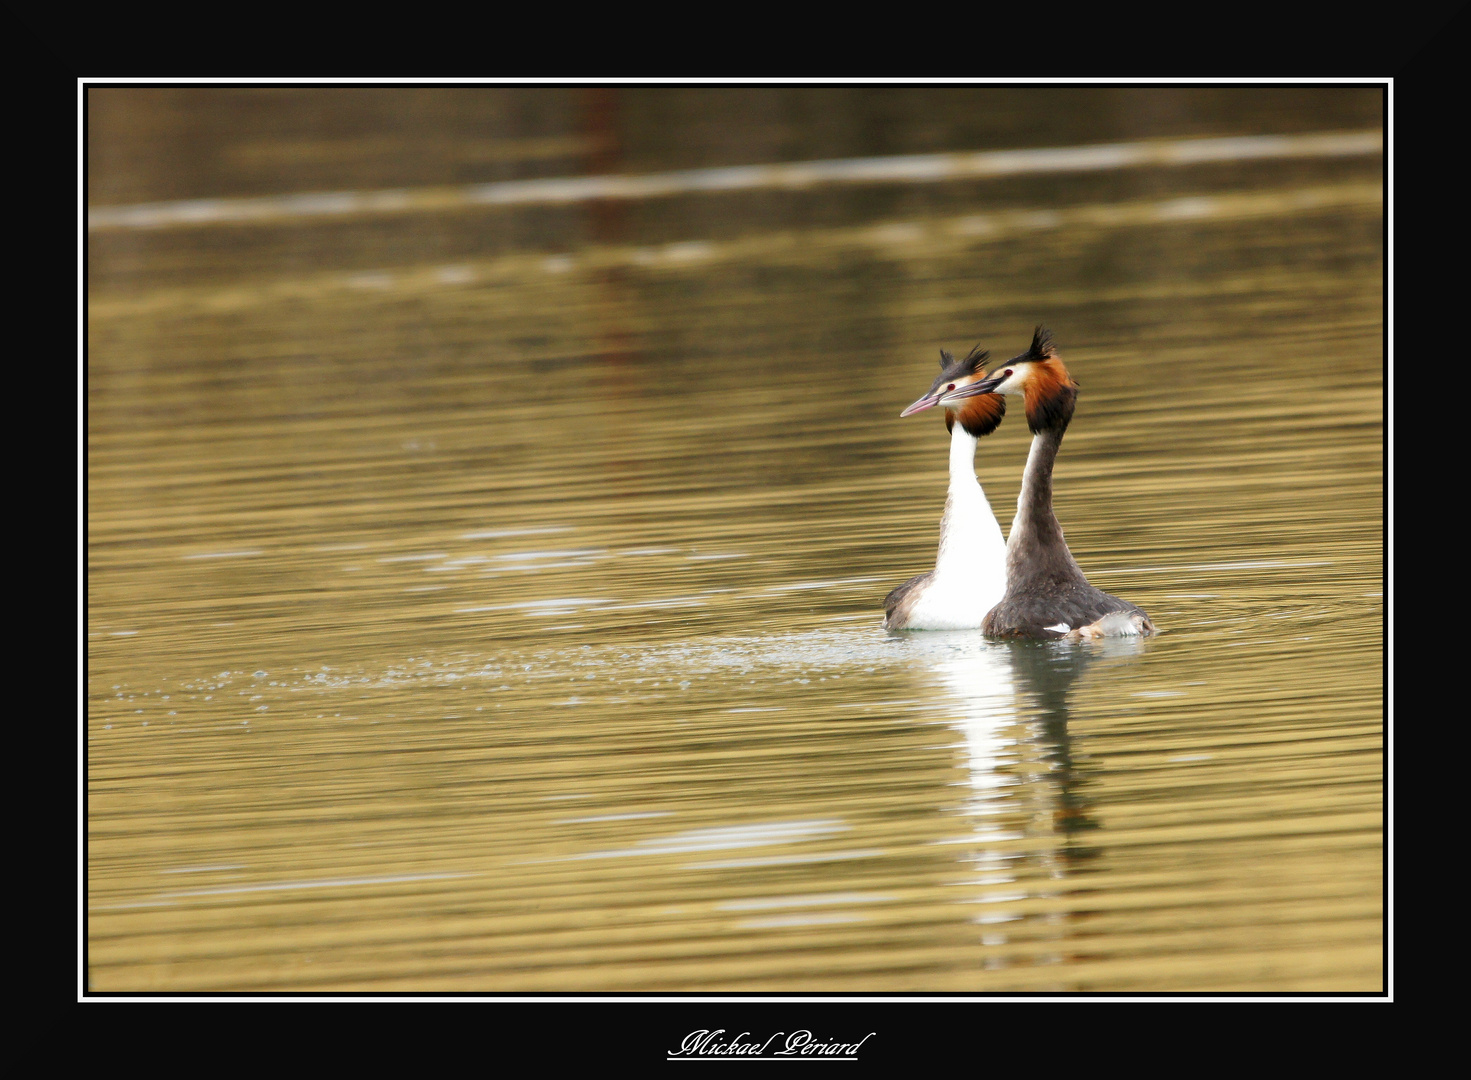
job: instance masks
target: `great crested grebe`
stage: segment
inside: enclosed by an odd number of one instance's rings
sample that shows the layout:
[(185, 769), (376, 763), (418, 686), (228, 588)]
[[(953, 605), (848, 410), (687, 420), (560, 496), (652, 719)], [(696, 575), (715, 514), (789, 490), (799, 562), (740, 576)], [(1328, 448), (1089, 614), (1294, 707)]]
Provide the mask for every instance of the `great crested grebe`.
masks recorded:
[[(1001, 396), (988, 394), (964, 400), (945, 410), (947, 428), (951, 433), (948, 495), (941, 523), (937, 558), (934, 570), (917, 576), (891, 591), (884, 601), (886, 629), (972, 629), (980, 626), (987, 612), (1001, 599), (1006, 589), (1005, 543), (999, 524), (974, 473), (974, 456), (978, 439), (993, 432), (1004, 416), (1005, 402)], [(987, 374), (980, 366), (989, 354), (977, 346), (960, 362), (941, 349), (941, 373), (927, 393), (900, 414), (906, 417), (938, 405), (944, 394), (969, 386)]]
[(1059, 447), (1073, 414), (1078, 386), (1058, 357), (1047, 330), (1038, 325), (1028, 351), (994, 370), (991, 375), (940, 393), (938, 404), (954, 408), (986, 395), (1021, 395), (1033, 439), (1005, 555), (1007, 585), (1004, 596), (987, 614), (981, 626), (987, 636), (1007, 638), (1068, 639), (1149, 635), (1156, 629), (1144, 610), (1091, 586), (1070, 553), (1052, 507), (1052, 471)]

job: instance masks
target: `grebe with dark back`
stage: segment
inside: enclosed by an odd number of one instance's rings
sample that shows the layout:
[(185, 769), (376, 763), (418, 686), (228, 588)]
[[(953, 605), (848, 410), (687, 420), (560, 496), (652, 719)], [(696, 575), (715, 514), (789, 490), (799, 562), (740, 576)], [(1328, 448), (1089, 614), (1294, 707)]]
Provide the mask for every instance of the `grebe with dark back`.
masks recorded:
[(1143, 609), (1091, 586), (1071, 554), (1052, 507), (1052, 472), (1062, 438), (1073, 416), (1078, 387), (1057, 354), (1048, 330), (1038, 325), (1028, 351), (993, 370), (991, 375), (940, 393), (938, 403), (948, 408), (985, 395), (1021, 395), (1033, 441), (1024, 472), (1018, 507), (1005, 548), (1006, 588), (1004, 596), (984, 618), (982, 628), (989, 637), (1047, 639), (1153, 635), (1155, 626)]

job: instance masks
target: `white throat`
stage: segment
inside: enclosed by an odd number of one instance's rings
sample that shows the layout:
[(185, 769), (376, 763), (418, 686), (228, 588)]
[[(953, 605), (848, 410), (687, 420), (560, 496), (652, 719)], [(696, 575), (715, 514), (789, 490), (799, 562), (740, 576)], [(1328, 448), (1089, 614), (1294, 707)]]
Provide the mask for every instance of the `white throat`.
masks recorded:
[(951, 435), (949, 492), (941, 524), (938, 554), (933, 577), (915, 604), (909, 625), (915, 628), (942, 629), (967, 629), (979, 627), (987, 612), (1004, 597), (1006, 585), (1005, 555), (1006, 547), (1001, 528), (974, 473), (974, 455), (978, 440), (956, 422)]

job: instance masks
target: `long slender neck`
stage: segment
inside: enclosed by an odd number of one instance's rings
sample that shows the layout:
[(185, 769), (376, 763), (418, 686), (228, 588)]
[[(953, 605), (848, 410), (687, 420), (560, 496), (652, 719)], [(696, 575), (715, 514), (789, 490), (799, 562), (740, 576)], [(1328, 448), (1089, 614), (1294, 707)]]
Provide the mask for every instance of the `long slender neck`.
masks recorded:
[(1052, 508), (1052, 475), (1063, 432), (1056, 429), (1045, 429), (1034, 436), (1024, 472), (1012, 534), (1013, 538), (1020, 534), (1026, 536), (1029, 543), (1041, 546), (1062, 544), (1062, 531)]
[(1045, 581), (1087, 582), (1069, 550), (1052, 507), (1052, 478), (1053, 468), (1066, 426), (1065, 422), (1060, 425), (1043, 429), (1035, 434), (1024, 473), (1017, 511), (1010, 533), (1007, 546), (1008, 593)]
[(979, 485), (974, 472), (974, 456), (978, 441), (976, 437), (969, 434), (960, 423), (956, 423), (952, 430), (949, 461), (950, 484), (952, 488), (958, 483)]
[[(937, 570), (966, 577), (999, 572), (1000, 556), (1005, 544), (999, 524), (975, 475), (974, 456), (978, 441), (957, 422), (952, 431), (949, 461), (949, 490), (941, 523)], [(994, 569), (987, 568), (988, 561), (994, 564)]]

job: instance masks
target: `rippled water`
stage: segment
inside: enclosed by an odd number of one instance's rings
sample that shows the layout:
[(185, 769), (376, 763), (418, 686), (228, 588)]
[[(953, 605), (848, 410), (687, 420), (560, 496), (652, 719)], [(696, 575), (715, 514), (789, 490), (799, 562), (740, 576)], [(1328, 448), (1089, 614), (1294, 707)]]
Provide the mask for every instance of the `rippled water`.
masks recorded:
[[(1376, 157), (853, 191), (690, 196), (637, 203), (91, 237), (88, 335), (87, 921), (90, 986), (99, 990), (1375, 990), (1382, 987), (1383, 411), (1381, 160)], [(1057, 467), (1057, 509), (1075, 556), (1095, 584), (1145, 607), (1163, 632), (1145, 643), (1000, 645), (972, 633), (887, 633), (878, 626), (885, 592), (933, 563), (948, 444), (934, 413), (899, 421), (946, 348), (1018, 353), (1045, 320), (1083, 391)], [(981, 445), (976, 472), (1006, 526), (1029, 440), (1016, 416)]]

